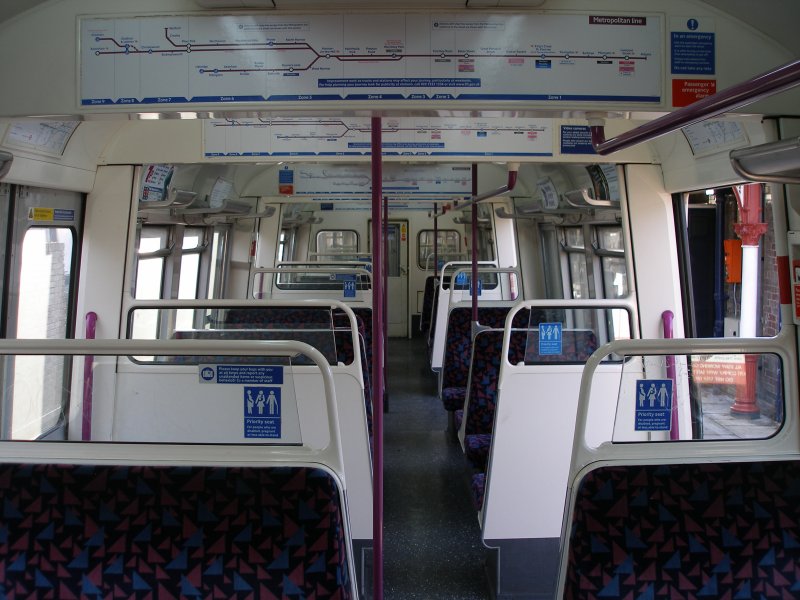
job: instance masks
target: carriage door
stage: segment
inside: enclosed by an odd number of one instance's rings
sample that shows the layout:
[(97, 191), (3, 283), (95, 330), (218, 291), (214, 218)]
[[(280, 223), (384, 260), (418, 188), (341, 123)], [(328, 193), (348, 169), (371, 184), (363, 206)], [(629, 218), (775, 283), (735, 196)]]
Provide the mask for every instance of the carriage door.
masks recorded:
[[(82, 194), (23, 186), (13, 186), (11, 194), (12, 209), (7, 284), (7, 311), (4, 323), (5, 337), (15, 339), (45, 338), (62, 339), (74, 336), (73, 294), (76, 278), (83, 202)], [(4, 439), (64, 439), (66, 432), (66, 419), (69, 396), (71, 362), (59, 356), (21, 356), (5, 363), (2, 411), (2, 431)]]
[(388, 336), (393, 337), (404, 337), (408, 335), (408, 249), (408, 221), (390, 221), (387, 225), (388, 252), (386, 257), (387, 263), (387, 314)]
[[(408, 220), (389, 220), (386, 225), (387, 229), (388, 252), (384, 258), (387, 266), (387, 312), (386, 320), (389, 337), (404, 337), (409, 335), (408, 324)], [(371, 233), (371, 219), (367, 229)], [(371, 249), (371, 239), (369, 243)]]

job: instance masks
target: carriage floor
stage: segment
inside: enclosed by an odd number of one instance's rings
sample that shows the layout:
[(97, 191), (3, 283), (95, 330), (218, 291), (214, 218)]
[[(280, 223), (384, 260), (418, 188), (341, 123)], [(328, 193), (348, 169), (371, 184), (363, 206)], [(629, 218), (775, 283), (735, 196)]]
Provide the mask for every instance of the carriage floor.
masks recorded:
[(387, 383), (390, 411), (384, 414), (385, 482), (385, 534), (384, 592), (386, 600), (427, 599), (483, 600), (490, 597), (484, 569), (486, 551), (481, 542), (477, 515), (471, 503), (469, 488), (470, 469), (458, 443), (447, 441), (447, 415), (436, 395), (436, 377), (429, 367), (424, 337), (410, 339), (393, 338), (388, 342)]

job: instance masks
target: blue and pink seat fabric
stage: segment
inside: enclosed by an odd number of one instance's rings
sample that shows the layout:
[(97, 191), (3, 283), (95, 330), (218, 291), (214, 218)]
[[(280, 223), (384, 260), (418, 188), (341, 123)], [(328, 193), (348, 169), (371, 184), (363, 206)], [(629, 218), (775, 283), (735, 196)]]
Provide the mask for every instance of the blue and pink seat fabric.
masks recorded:
[(324, 469), (308, 467), (190, 467), (33, 464), (0, 464), (0, 502), (3, 508), (0, 530), (0, 595), (9, 598), (237, 598), (347, 600), (352, 598), (342, 501), (336, 480)]
[[(451, 309), (448, 318), (441, 375), (441, 399), (446, 411), (463, 410), (472, 356), (472, 308), (463, 306), (456, 306)], [(478, 306), (478, 322), (481, 327), (503, 328), (510, 306)], [(521, 311), (515, 316), (514, 323), (527, 325), (527, 311)]]
[(787, 460), (770, 462), (707, 463), (660, 465), (609, 465), (591, 471), (579, 482), (570, 530), (564, 597), (578, 600), (611, 599), (655, 600), (663, 597), (676, 600), (800, 598), (800, 461)]

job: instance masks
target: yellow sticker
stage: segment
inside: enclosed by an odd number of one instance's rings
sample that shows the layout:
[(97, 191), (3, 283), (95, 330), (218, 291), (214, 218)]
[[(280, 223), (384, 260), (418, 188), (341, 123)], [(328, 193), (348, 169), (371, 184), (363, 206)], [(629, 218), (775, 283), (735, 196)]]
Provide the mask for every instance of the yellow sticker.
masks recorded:
[(54, 208), (47, 208), (33, 207), (29, 209), (28, 219), (34, 221), (54, 221)]

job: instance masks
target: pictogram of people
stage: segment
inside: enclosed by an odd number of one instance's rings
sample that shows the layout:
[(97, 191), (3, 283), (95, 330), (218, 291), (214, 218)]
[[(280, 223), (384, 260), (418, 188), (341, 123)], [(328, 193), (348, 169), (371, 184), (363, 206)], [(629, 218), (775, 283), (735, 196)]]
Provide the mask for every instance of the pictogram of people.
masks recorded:
[(269, 394), (266, 401), (268, 407), (268, 411), (270, 415), (276, 415), (278, 412), (278, 403), (276, 395), (274, 390), (270, 390)]

